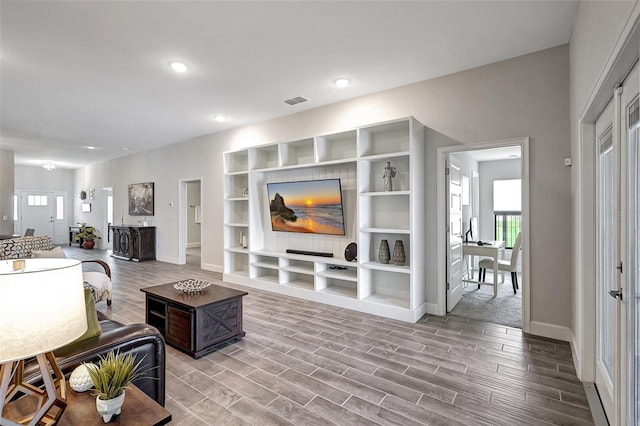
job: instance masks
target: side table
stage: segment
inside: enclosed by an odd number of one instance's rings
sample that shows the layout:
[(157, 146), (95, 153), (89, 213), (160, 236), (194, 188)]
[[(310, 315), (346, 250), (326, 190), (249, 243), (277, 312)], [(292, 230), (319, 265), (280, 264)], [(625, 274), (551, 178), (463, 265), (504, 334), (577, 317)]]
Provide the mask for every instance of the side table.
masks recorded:
[[(131, 385), (126, 391), (126, 395), (121, 414), (112, 418), (108, 425), (149, 426), (160, 426), (168, 424), (172, 420), (171, 413), (135, 386)], [(95, 396), (91, 395), (91, 391), (80, 393), (73, 391), (67, 381), (66, 390), (67, 407), (57, 424), (59, 426), (104, 426), (105, 424), (96, 409)], [(5, 407), (5, 414), (13, 419), (35, 411), (35, 400), (31, 398), (21, 398), (12, 402)]]

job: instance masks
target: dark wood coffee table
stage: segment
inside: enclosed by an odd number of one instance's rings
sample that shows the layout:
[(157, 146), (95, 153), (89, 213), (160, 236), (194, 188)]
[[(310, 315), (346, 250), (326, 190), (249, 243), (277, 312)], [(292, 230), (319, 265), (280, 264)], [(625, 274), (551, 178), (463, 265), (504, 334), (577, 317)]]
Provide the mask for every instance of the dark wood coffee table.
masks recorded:
[[(109, 425), (146, 426), (159, 426), (168, 424), (172, 418), (171, 413), (138, 388), (132, 385), (127, 390), (121, 414), (113, 417)], [(91, 395), (91, 391), (80, 393), (72, 391), (67, 380), (66, 387), (66, 393), (67, 407), (57, 423), (58, 426), (103, 426), (105, 423), (96, 408), (95, 396)], [(8, 404), (5, 408), (5, 414), (11, 418), (15, 418), (35, 412), (35, 400), (31, 398), (22, 398)]]
[(212, 285), (199, 292), (193, 293), (185, 293), (174, 288), (173, 283), (169, 283), (140, 289), (146, 294), (146, 322), (159, 330), (169, 345), (196, 358), (199, 358), (213, 351), (217, 345), (232, 339), (244, 337), (242, 314), (242, 297), (249, 293), (216, 285)]

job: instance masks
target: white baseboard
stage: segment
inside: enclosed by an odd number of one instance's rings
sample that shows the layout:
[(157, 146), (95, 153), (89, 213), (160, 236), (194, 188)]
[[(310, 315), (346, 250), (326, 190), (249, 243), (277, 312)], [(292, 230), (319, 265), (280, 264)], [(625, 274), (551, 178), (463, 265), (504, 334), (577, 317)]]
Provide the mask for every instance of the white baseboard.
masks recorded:
[(575, 339), (575, 335), (572, 333), (570, 342), (570, 346), (573, 360), (574, 361), (574, 365), (578, 379), (584, 381), (581, 376), (582, 371), (581, 366), (582, 359), (580, 355), (579, 348), (577, 344)]
[(560, 326), (553, 324), (535, 321), (530, 321), (530, 333), (534, 335), (551, 338), (568, 342), (571, 342), (572, 338), (572, 333), (569, 327)]
[(179, 265), (179, 260), (178, 258), (168, 257), (160, 257), (156, 256), (156, 260), (168, 263)]
[(188, 243), (186, 244), (186, 248), (192, 248), (201, 247), (201, 242), (191, 242), (193, 243)]
[(220, 265), (210, 264), (205, 263), (201, 263), (201, 269), (214, 272), (223, 273), (224, 271), (224, 267)]
[(439, 305), (436, 303), (426, 303), (426, 313), (432, 315), (442, 316), (445, 314), (440, 312)]

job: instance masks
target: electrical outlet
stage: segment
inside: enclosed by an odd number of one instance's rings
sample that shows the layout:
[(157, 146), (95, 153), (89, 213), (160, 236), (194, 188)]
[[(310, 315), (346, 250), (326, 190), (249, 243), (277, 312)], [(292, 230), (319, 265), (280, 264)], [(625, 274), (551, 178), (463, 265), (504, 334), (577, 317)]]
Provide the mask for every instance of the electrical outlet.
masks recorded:
[(571, 166), (572, 164), (572, 159), (569, 157), (564, 159), (564, 165), (567, 166)]

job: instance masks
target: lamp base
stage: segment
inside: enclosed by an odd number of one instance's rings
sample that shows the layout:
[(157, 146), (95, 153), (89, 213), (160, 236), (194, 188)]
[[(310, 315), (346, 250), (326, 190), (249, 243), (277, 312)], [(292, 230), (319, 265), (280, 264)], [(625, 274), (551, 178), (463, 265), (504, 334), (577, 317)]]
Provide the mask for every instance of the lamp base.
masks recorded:
[[(55, 360), (55, 355), (51, 352), (35, 356), (43, 379), (44, 389), (39, 388), (28, 383), (24, 382), (24, 360), (14, 361), (0, 365), (0, 424), (10, 426), (27, 425), (55, 425), (66, 408), (66, 387), (65, 378)], [(34, 412), (28, 413), (19, 413), (18, 417), (12, 419), (5, 417), (5, 406), (20, 393), (24, 394), (24, 397), (33, 399)], [(55, 378), (51, 374), (50, 367)]]

